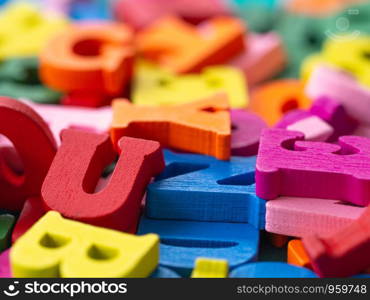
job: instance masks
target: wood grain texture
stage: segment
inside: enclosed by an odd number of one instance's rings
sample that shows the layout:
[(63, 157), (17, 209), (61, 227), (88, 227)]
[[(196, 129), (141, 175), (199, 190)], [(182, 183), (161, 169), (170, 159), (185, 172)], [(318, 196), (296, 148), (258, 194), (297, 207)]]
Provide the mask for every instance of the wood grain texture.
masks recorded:
[[(205, 67), (211, 65), (223, 64), (244, 50), (244, 36), (246, 29), (244, 25), (239, 19), (231, 17), (215, 17), (204, 22), (197, 26), (192, 25), (175, 16), (166, 16), (155, 21), (139, 33), (136, 40), (138, 52), (146, 58), (152, 60), (176, 73), (181, 73), (198, 72)], [(196, 51), (193, 50), (196, 46)]]
[(370, 197), (370, 139), (356, 136), (344, 136), (339, 138), (339, 145), (326, 143), (304, 141), (301, 133), (278, 129), (268, 129), (263, 131), (261, 138), (256, 167), (256, 194), (263, 199), (270, 200), (282, 196), (306, 197), (343, 200), (361, 206), (368, 205)]
[(10, 168), (4, 160), (0, 160), (0, 207), (3, 209), (18, 211), (22, 208), (24, 201), (29, 197), (39, 195), (42, 183), (45, 177), (56, 152), (56, 144), (51, 132), (43, 119), (30, 107), (25, 104), (10, 98), (0, 97), (0, 113), (1, 125), (0, 132), (8, 138), (13, 144), (23, 165), (23, 174), (19, 175)]
[(339, 230), (348, 225), (359, 217), (365, 208), (356, 206), (337, 200), (323, 199), (292, 197), (279, 197), (272, 201), (267, 201), (266, 206), (266, 231), (288, 236), (301, 237), (314, 234), (325, 235), (331, 234)]
[(255, 261), (257, 257), (259, 240), (259, 230), (250, 224), (242, 223), (200, 222), (165, 220), (156, 220), (142, 217), (139, 226), (138, 234), (157, 233), (160, 237), (160, 265), (172, 269), (182, 276), (187, 277), (191, 274), (194, 266), (194, 262), (197, 257), (206, 257), (212, 259), (222, 259), (227, 260), (231, 269), (251, 261)]
[(161, 107), (138, 107), (123, 99), (116, 99), (113, 103), (113, 118), (111, 130), (111, 137), (114, 145), (117, 145), (118, 140), (123, 136), (128, 136), (159, 141), (163, 147), (168, 147), (184, 151), (199, 153), (214, 156), (219, 159), (227, 160), (230, 156), (231, 124), (228, 102), (224, 94), (218, 94), (214, 96), (203, 100), (181, 105)]
[(323, 237), (318, 235), (306, 236), (302, 239), (304, 247), (310, 259), (314, 271), (321, 277), (345, 277), (355, 275), (370, 267), (370, 258), (369, 254), (370, 246), (370, 208), (367, 208), (358, 219), (339, 231), (328, 237)]
[(232, 109), (230, 113), (232, 125), (231, 144), (231, 155), (236, 156), (249, 156), (256, 155), (258, 151), (259, 140), (262, 130), (267, 127), (266, 123), (258, 116), (250, 112), (244, 110), (240, 110)]
[(70, 129), (62, 132), (62, 143), (44, 181), (41, 192), (43, 201), (48, 210), (55, 210), (68, 218), (95, 225), (124, 231), (135, 232), (136, 225), (139, 217), (141, 200), (145, 192), (146, 187), (152, 177), (160, 172), (164, 167), (162, 152), (157, 142), (125, 137), (118, 142), (118, 146), (120, 154), (119, 159), (107, 186), (101, 191), (94, 193), (95, 188), (104, 168), (113, 161), (116, 155), (108, 135), (104, 134), (98, 134)]
[(265, 201), (259, 198), (255, 194), (254, 174), (255, 168), (255, 157), (231, 157), (230, 161), (221, 161), (209, 156), (189, 154), (178, 154), (165, 150), (164, 154), (167, 168), (147, 187), (146, 210), (147, 216), (151, 218), (163, 219), (223, 222), (237, 222), (248, 223), (257, 228), (264, 228), (265, 208)]
[(156, 269), (159, 258), (159, 241), (158, 236), (151, 234), (139, 237), (134, 235), (65, 219), (58, 212), (51, 211), (46, 214), (11, 247), (10, 260), (13, 277), (48, 277), (52, 278), (59, 277), (69, 278), (94, 277), (106, 278), (127, 277), (147, 277)]

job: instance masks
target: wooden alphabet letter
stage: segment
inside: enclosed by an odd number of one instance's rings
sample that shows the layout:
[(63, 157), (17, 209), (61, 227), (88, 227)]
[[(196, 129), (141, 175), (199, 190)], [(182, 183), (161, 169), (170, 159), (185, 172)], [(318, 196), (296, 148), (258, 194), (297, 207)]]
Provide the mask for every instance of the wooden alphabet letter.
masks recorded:
[(43, 184), (41, 193), (44, 203), (49, 210), (56, 210), (66, 217), (72, 219), (95, 225), (124, 231), (135, 232), (139, 214), (141, 201), (151, 177), (159, 173), (165, 167), (159, 143), (155, 142), (125, 137), (118, 142), (120, 156), (109, 182), (103, 190), (94, 194), (94, 190), (104, 168), (113, 161), (115, 154), (108, 134), (99, 134), (83, 131), (69, 129), (62, 131), (62, 144), (57, 153)]

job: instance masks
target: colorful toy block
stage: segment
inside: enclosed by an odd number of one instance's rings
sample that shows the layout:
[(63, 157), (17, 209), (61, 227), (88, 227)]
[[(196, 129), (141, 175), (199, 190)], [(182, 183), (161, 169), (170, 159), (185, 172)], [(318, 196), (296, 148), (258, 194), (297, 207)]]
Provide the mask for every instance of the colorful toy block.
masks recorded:
[(38, 114), (44, 118), (53, 134), (58, 145), (60, 145), (60, 136), (63, 129), (77, 129), (100, 133), (108, 133), (110, 128), (112, 116), (112, 111), (111, 107), (94, 108), (84, 107), (77, 107), (57, 105), (39, 105), (34, 103), (23, 101), (33, 108)]
[(43, 119), (30, 107), (25, 104), (10, 98), (0, 97), (0, 105), (1, 133), (11, 140), (23, 164), (23, 172), (20, 176), (5, 164), (3, 164), (1, 175), (2, 179), (0, 182), (0, 208), (15, 211), (21, 210), (24, 202), (28, 197), (35, 196), (40, 193), (41, 186), (56, 152), (56, 144), (51, 132)]
[(341, 103), (350, 117), (359, 123), (365, 125), (370, 125), (370, 122), (368, 116), (369, 112), (370, 94), (370, 89), (358, 83), (350, 74), (343, 71), (326, 66), (318, 66), (313, 72), (305, 88), (306, 94), (313, 99), (323, 96), (330, 97)]
[(290, 264), (295, 265), (300, 267), (304, 267), (310, 269), (312, 269), (310, 262), (310, 260), (304, 248), (302, 241), (298, 239), (294, 239), (296, 240), (291, 240), (288, 244), (287, 252), (288, 250), (287, 258), (287, 262)]
[(266, 231), (289, 236), (302, 237), (308, 235), (317, 234), (325, 236), (334, 233), (339, 230), (348, 225), (358, 218), (365, 209), (364, 207), (360, 207), (344, 202), (337, 200), (293, 197), (279, 197), (271, 201), (267, 201), (266, 206), (266, 223), (265, 227)]
[(356, 220), (347, 226), (332, 235), (326, 237), (315, 235), (309, 236), (305, 236), (302, 240), (305, 249), (310, 259), (311, 264), (315, 272), (321, 277), (343, 277), (355, 275), (364, 270), (370, 268), (370, 258), (368, 254), (370, 247), (370, 209), (366, 208), (362, 215)]
[(11, 269), (14, 277), (103, 277), (145, 277), (150, 275), (157, 266), (159, 254), (158, 237), (152, 234), (140, 237), (112, 230), (101, 228), (62, 218), (60, 214), (52, 211), (44, 216), (12, 246), (10, 253)]
[(43, 183), (41, 191), (43, 203), (46, 209), (58, 211), (65, 217), (98, 226), (135, 233), (140, 211), (141, 200), (145, 192), (146, 187), (153, 176), (158, 174), (164, 167), (162, 152), (158, 142), (124, 137), (118, 142), (119, 158), (114, 171), (106, 187), (98, 193), (93, 193), (104, 168), (115, 159), (116, 153), (113, 148), (108, 134), (99, 134), (72, 129), (62, 130), (62, 143)]
[(133, 60), (133, 34), (130, 28), (124, 25), (116, 23), (100, 23), (102, 24), (75, 25), (69, 29), (64, 31), (50, 40), (40, 56), (40, 75), (43, 82), (48, 86), (57, 90), (68, 92), (77, 91), (83, 91), (92, 92), (114, 96), (120, 95), (131, 77)]
[(356, 136), (344, 136), (339, 138), (339, 145), (317, 142), (303, 141), (302, 133), (278, 129), (267, 129), (262, 133), (256, 166), (256, 194), (263, 199), (270, 200), (282, 196), (304, 197), (334, 199), (345, 201), (361, 206), (367, 206), (370, 198), (370, 154), (368, 150), (370, 139)]
[(302, 109), (310, 107), (311, 101), (306, 95), (305, 96), (303, 83), (294, 79), (285, 79), (281, 80), (277, 80), (266, 83), (258, 87), (252, 92), (251, 101), (249, 108), (250, 110), (258, 115), (270, 126), (274, 125), (282, 118), (284, 114), (292, 110), (300, 108)]
[(191, 275), (192, 278), (226, 278), (228, 274), (228, 263), (226, 260), (222, 260), (203, 258), (197, 258), (195, 262), (195, 265), (193, 271)]
[(260, 136), (263, 129), (267, 127), (266, 123), (258, 116), (248, 111), (239, 109), (240, 110), (235, 109), (230, 111), (231, 121), (232, 125), (231, 144), (231, 155), (236, 156), (252, 156), (257, 154)]
[(244, 72), (248, 86), (252, 87), (276, 75), (283, 70), (288, 59), (283, 44), (279, 35), (273, 32), (270, 32), (262, 34), (249, 34), (246, 38), (246, 49), (244, 53), (231, 60), (230, 65), (240, 68)]
[(0, 59), (12, 58), (17, 57), (38, 55), (50, 38), (55, 34), (68, 27), (68, 22), (66, 18), (57, 16), (50, 18), (46, 15), (38, 11), (36, 6), (29, 3), (19, 2), (7, 6), (0, 14), (0, 34), (2, 42), (0, 48)]
[(146, 213), (149, 218), (164, 219), (223, 222), (239, 222), (248, 223), (257, 228), (264, 228), (265, 202), (255, 195), (254, 174), (256, 157), (233, 157), (228, 161), (221, 161), (208, 156), (189, 154), (178, 154), (165, 150), (164, 152), (166, 167), (162, 173), (148, 186), (146, 202)]
[(118, 140), (123, 136), (128, 136), (146, 139), (156, 140), (164, 147), (170, 147), (178, 150), (198, 153), (215, 156), (216, 158), (226, 160), (230, 158), (230, 144), (231, 124), (228, 101), (224, 94), (218, 94), (207, 99), (181, 105), (161, 107), (142, 107), (136, 106), (124, 99), (118, 99), (114, 100), (112, 105), (113, 111), (113, 118), (111, 130), (111, 137), (114, 145), (117, 145)]
[[(240, 53), (244, 50), (244, 35), (246, 30), (244, 25), (239, 19), (230, 17), (216, 17), (194, 26), (174, 16), (168, 16), (157, 20), (139, 33), (136, 40), (139, 53), (145, 57), (176, 73), (180, 73), (199, 72), (205, 67), (224, 63)], [(196, 51), (193, 50), (196, 46)]]
[(308, 118), (313, 117), (317, 117), (332, 127), (334, 131), (331, 136), (327, 139), (329, 142), (333, 142), (337, 140), (339, 136), (345, 135), (352, 134), (358, 125), (353, 121), (348, 115), (342, 104), (332, 98), (324, 96), (321, 96), (314, 101), (308, 111), (302, 110), (293, 110), (285, 114), (283, 118), (274, 126), (277, 128), (286, 128), (295, 123)]
[(329, 137), (333, 135), (334, 130), (332, 126), (316, 116), (312, 116), (301, 120), (294, 123), (288, 126), (286, 130), (303, 132), (305, 140), (310, 141), (315, 141), (319, 142), (321, 141), (323, 142), (329, 139)]
[(134, 82), (131, 95), (133, 103), (138, 105), (153, 106), (174, 105), (186, 103), (199, 99), (210, 97), (217, 93), (225, 93), (229, 100), (230, 106), (236, 108), (245, 108), (249, 100), (245, 80), (242, 73), (236, 68), (225, 66), (214, 66), (205, 68), (200, 74), (194, 74), (176, 75), (157, 66), (148, 62), (141, 61), (136, 64)]
[(156, 220), (143, 217), (140, 222), (138, 234), (157, 233), (160, 237), (160, 265), (172, 269), (182, 276), (189, 276), (194, 266), (195, 259), (199, 257), (206, 257), (212, 259), (220, 259), (227, 260), (231, 269), (248, 262), (256, 260), (258, 250), (259, 238), (259, 230), (250, 224), (242, 223), (199, 222), (164, 220)]

